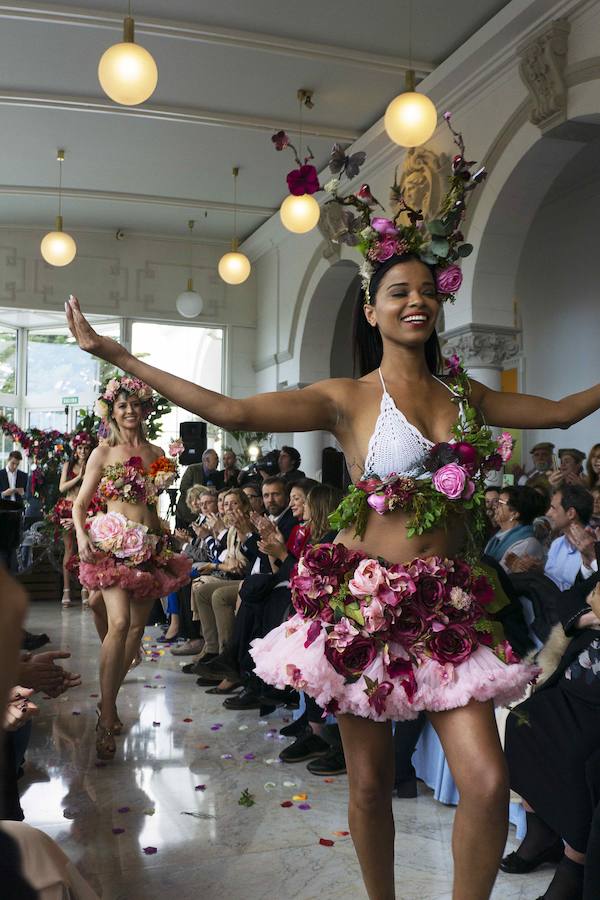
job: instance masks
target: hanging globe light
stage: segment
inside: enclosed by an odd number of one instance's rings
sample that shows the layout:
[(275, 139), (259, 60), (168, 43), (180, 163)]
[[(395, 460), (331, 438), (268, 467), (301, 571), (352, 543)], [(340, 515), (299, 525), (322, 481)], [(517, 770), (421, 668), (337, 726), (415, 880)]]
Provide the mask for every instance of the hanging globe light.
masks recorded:
[(187, 289), (179, 294), (176, 300), (176, 308), (180, 315), (185, 318), (195, 318), (203, 311), (203, 300), (200, 294), (194, 290), (192, 273), (193, 271), (193, 249), (192, 234), (195, 223), (195, 220), (189, 220), (188, 225), (190, 236), (190, 276), (187, 283)]
[(98, 66), (98, 76), (101, 87), (111, 100), (122, 105), (133, 106), (141, 104), (153, 94), (158, 80), (158, 68), (152, 56), (146, 49), (134, 42), (134, 18), (129, 15), (124, 18), (123, 41), (110, 47), (103, 53)]
[(287, 230), (297, 234), (303, 234), (312, 230), (318, 223), (320, 216), (320, 206), (313, 196), (308, 194), (298, 196), (294, 195), (287, 196), (280, 206), (280, 216), (282, 223)]
[(51, 265), (62, 268), (72, 262), (76, 255), (77, 245), (71, 235), (63, 231), (62, 200), (62, 166), (66, 152), (62, 149), (58, 149), (56, 158), (59, 164), (58, 209), (55, 224), (55, 230), (46, 234), (40, 243), (40, 251), (44, 260)]
[(437, 126), (437, 113), (434, 103), (425, 95), (415, 91), (415, 74), (413, 70), (408, 70), (406, 74), (406, 90), (391, 101), (386, 110), (384, 118), (384, 125), (387, 133), (391, 140), (401, 146), (410, 148), (422, 145), (432, 136)]
[(234, 285), (240, 284), (246, 281), (250, 274), (251, 270), (251, 263), (246, 255), (238, 251), (238, 243), (236, 239), (232, 240), (232, 250), (221, 257), (218, 266), (218, 272), (222, 280), (229, 284)]
[(244, 283), (250, 275), (251, 269), (251, 263), (247, 256), (239, 251), (239, 243), (237, 237), (237, 178), (239, 174), (239, 167), (233, 167), (232, 173), (234, 180), (234, 234), (232, 240), (232, 247), (231, 251), (223, 255), (220, 260), (218, 266), (218, 271), (219, 275), (224, 282), (233, 285), (238, 285)]

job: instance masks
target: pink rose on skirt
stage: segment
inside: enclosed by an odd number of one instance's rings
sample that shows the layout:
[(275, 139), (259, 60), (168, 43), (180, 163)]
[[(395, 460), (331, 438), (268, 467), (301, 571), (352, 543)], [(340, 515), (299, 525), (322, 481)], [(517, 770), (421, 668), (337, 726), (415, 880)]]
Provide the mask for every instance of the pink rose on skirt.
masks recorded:
[(467, 485), (467, 472), (463, 467), (455, 463), (449, 463), (436, 471), (432, 477), (432, 482), (434, 487), (438, 492), (443, 494), (451, 500), (456, 500), (462, 497)]
[(378, 598), (374, 598), (370, 603), (361, 605), (361, 609), (365, 621), (364, 630), (369, 634), (373, 634), (387, 629), (389, 622), (385, 614), (385, 608)]
[(127, 520), (125, 516), (117, 512), (111, 512), (104, 514), (99, 514), (93, 518), (90, 526), (89, 533), (92, 541), (101, 549), (107, 552), (112, 552), (117, 548), (121, 546), (122, 538), (127, 526)]
[(375, 594), (380, 586), (385, 580), (385, 572), (381, 565), (375, 560), (371, 559), (363, 559), (356, 568), (353, 578), (349, 582), (348, 586), (351, 593), (358, 598), (363, 598)]
[(116, 557), (125, 559), (136, 556), (139, 557), (146, 547), (147, 541), (146, 537), (148, 528), (140, 523), (135, 525), (129, 525), (123, 533), (122, 540), (119, 548), (114, 551)]
[(433, 659), (443, 665), (447, 663), (458, 665), (471, 655), (476, 646), (476, 639), (473, 631), (461, 625), (450, 625), (444, 630), (433, 635), (429, 642), (428, 649)]
[(462, 270), (456, 265), (450, 265), (443, 268), (438, 267), (436, 270), (436, 282), (437, 288), (440, 293), (453, 294), (461, 287), (463, 279)]

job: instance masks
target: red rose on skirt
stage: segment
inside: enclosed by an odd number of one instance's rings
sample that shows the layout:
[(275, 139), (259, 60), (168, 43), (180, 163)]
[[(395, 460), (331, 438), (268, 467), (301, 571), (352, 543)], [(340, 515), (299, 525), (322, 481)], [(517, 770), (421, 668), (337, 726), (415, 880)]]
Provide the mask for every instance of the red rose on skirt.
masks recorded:
[(428, 649), (433, 659), (442, 664), (449, 663), (457, 665), (469, 657), (477, 645), (475, 634), (472, 630), (462, 625), (451, 625), (442, 631), (435, 633), (428, 643)]
[(494, 599), (495, 595), (494, 590), (492, 585), (485, 576), (479, 576), (473, 580), (472, 587), (472, 591), (475, 596), (476, 600), (481, 606), (485, 606), (491, 603)]
[(425, 611), (418, 608), (412, 601), (410, 604), (401, 608), (401, 614), (395, 621), (390, 630), (390, 638), (404, 647), (409, 647), (418, 641), (428, 629)]
[(378, 650), (376, 640), (359, 636), (342, 650), (335, 649), (328, 640), (325, 644), (325, 656), (337, 672), (347, 678), (354, 678), (361, 675), (364, 671), (376, 658)]
[(422, 576), (417, 582), (417, 595), (422, 607), (427, 613), (431, 613), (440, 610), (445, 596), (445, 585), (441, 580), (434, 577)]
[(324, 543), (308, 547), (299, 561), (298, 570), (301, 574), (308, 574), (321, 575), (343, 579), (344, 575), (354, 567), (362, 559), (361, 555), (354, 552), (349, 552), (343, 544)]

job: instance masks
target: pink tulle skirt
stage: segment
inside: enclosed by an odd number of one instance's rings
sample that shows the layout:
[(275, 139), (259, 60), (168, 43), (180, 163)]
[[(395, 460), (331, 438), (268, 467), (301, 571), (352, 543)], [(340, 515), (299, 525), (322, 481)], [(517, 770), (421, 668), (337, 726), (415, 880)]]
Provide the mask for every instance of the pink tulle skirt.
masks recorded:
[(341, 545), (318, 545), (305, 551), (291, 580), (292, 598), (297, 614), (262, 638), (252, 642), (251, 651), (257, 676), (280, 689), (290, 686), (305, 692), (329, 713), (348, 713), (377, 721), (414, 719), (422, 711), (442, 711), (464, 706), (472, 700), (490, 701), (503, 705), (520, 699), (540, 670), (519, 660), (491, 620), (489, 611), (494, 599), (489, 583), (463, 562), (431, 558), (393, 567), (348, 551)]
[(128, 520), (118, 512), (97, 515), (90, 525), (90, 538), (97, 548), (93, 562), (82, 562), (77, 556), (69, 566), (76, 570), (80, 583), (90, 591), (119, 587), (128, 592), (133, 600), (157, 599), (177, 590), (189, 582), (192, 563), (188, 557), (173, 552), (169, 546), (169, 536), (165, 534), (157, 535), (152, 533), (144, 526)]

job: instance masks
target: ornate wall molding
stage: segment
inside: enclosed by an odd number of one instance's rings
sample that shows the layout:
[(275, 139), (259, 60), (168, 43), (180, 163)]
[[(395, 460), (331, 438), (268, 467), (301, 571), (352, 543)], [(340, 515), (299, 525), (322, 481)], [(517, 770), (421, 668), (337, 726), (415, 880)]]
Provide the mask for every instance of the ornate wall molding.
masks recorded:
[(519, 49), (520, 61), (519, 72), (529, 92), (531, 104), (530, 121), (544, 132), (565, 121), (567, 117), (567, 87), (565, 76), (570, 28), (570, 22), (564, 17), (556, 20), (540, 34)]
[(471, 324), (451, 329), (442, 333), (440, 337), (444, 355), (447, 356), (454, 352), (459, 355), (463, 364), (467, 368), (491, 368), (502, 369), (505, 363), (513, 360), (521, 353), (521, 335), (519, 329), (495, 326)]

